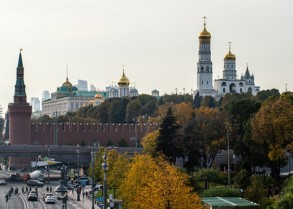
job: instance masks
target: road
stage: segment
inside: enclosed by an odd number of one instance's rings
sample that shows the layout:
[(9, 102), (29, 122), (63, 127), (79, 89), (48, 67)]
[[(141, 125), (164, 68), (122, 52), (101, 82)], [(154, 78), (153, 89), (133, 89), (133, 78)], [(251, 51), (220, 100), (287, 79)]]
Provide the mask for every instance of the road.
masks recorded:
[[(42, 197), (46, 191), (47, 184), (46, 183), (44, 187), (39, 187), (38, 190), (38, 200), (36, 201), (28, 201), (27, 199), (28, 195), (26, 192), (22, 193), (22, 187), (24, 187), (27, 185), (23, 182), (8, 182), (7, 185), (0, 185), (0, 208), (3, 209), (58, 209), (62, 208), (62, 200), (58, 200), (56, 197), (56, 204), (45, 204)], [(5, 196), (8, 192), (10, 190), (11, 186), (15, 189), (17, 187), (19, 192), (18, 193), (20, 194), (13, 194), (7, 202)], [(74, 200), (70, 199), (67, 202), (67, 209), (81, 209), (75, 202)], [(53, 181), (47, 186), (51, 186), (53, 191), (54, 196), (57, 197), (57, 195), (54, 191), (55, 187), (59, 184), (58, 181)], [(8, 176), (2, 172), (4, 171), (0, 171), (0, 179), (6, 176)], [(36, 188), (32, 188), (33, 191)]]

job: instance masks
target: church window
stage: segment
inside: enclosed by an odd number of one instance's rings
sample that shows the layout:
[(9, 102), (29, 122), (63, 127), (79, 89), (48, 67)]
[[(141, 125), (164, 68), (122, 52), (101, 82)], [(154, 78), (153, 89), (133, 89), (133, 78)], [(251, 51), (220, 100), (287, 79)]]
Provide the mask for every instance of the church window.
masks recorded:
[(203, 66), (202, 68), (201, 66), (201, 72), (205, 71), (204, 70)]
[(226, 86), (227, 85), (225, 81), (224, 83), (223, 81), (222, 86)]
[(203, 86), (203, 82), (202, 80), (202, 84)]
[(208, 73), (209, 71), (209, 67), (207, 65), (206, 69)]
[(240, 88), (240, 93), (243, 93), (242, 88)]
[(208, 80), (207, 83), (208, 85)]
[(223, 93), (225, 93), (225, 88), (223, 88)]

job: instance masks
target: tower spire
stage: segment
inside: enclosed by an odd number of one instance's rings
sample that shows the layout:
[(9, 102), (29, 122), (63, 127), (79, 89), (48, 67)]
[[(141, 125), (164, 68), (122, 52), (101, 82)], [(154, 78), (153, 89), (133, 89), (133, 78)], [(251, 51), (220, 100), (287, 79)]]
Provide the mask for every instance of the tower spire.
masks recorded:
[(204, 28), (206, 28), (206, 21), (207, 17), (205, 16), (203, 17), (204, 21)]
[(26, 99), (26, 94), (24, 80), (24, 71), (22, 59), (22, 53), (21, 55), (22, 49), (20, 49), (19, 57), (18, 62), (16, 80), (15, 88), (14, 99), (14, 103), (16, 103), (27, 104)]

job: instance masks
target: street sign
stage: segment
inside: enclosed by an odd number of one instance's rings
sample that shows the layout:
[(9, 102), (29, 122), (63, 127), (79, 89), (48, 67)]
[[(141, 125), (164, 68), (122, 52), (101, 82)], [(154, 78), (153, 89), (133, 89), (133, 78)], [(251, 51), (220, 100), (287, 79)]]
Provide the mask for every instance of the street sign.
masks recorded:
[(45, 162), (49, 161), (48, 160), (48, 157), (44, 157), (43, 160)]
[(99, 202), (103, 202), (104, 198), (103, 196), (98, 196), (100, 197), (96, 197), (96, 201)]

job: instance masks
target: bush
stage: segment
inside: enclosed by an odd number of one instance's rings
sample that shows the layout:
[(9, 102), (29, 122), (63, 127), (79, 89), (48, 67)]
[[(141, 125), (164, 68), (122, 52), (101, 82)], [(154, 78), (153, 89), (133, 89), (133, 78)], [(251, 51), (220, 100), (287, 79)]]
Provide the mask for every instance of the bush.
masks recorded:
[(234, 188), (222, 186), (215, 186), (217, 187), (212, 187), (209, 189), (204, 191), (203, 194), (204, 197), (213, 197), (217, 196), (222, 197), (240, 197), (241, 195), (241, 194), (240, 190)]

